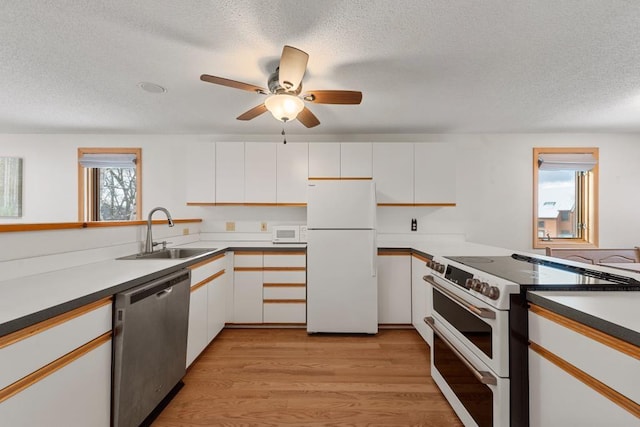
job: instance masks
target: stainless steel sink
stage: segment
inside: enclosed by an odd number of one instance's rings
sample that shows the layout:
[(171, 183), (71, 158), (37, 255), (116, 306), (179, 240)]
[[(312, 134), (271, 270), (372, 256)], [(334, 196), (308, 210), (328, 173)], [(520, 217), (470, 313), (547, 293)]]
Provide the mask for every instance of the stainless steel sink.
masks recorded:
[(216, 250), (216, 248), (209, 248), (205, 249), (199, 248), (168, 248), (149, 253), (141, 253), (118, 258), (120, 260), (133, 260), (156, 259), (185, 259), (205, 254)]

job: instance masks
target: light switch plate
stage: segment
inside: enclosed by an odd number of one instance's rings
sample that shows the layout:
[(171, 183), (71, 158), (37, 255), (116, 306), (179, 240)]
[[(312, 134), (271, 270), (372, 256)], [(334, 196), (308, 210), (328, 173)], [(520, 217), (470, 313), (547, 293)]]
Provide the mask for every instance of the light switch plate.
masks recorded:
[(231, 221), (227, 222), (226, 223), (226, 231), (235, 231), (235, 222)]
[(188, 229), (190, 228), (185, 227), (183, 230), (183, 235), (189, 235), (190, 230)]
[(266, 232), (267, 230), (267, 222), (261, 222), (261, 226), (260, 229), (262, 232)]

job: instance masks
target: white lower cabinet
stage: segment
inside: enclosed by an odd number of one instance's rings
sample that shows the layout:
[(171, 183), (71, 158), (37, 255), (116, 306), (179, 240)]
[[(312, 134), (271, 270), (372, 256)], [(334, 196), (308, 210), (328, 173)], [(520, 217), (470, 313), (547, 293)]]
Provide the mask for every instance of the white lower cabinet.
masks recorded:
[(378, 251), (378, 320), (379, 324), (412, 324), (411, 309), (411, 260), (410, 251), (385, 250), (383, 249)]
[(236, 251), (234, 254), (234, 275), (233, 298), (233, 323), (256, 324), (262, 323), (262, 289), (263, 279), (262, 275), (263, 263), (263, 255), (261, 251)]
[(189, 313), (189, 321), (187, 341), (187, 354), (186, 367), (190, 366), (198, 356), (223, 328), (226, 320), (227, 288), (227, 277), (226, 270), (228, 260), (224, 254), (220, 254), (212, 258), (191, 266), (191, 289)]
[(426, 264), (427, 259), (421, 255), (413, 253), (412, 256), (411, 272), (412, 276), (411, 280), (412, 322), (413, 326), (427, 343), (431, 346), (433, 342), (433, 334), (431, 329), (424, 323), (424, 318), (431, 315), (432, 308), (431, 297), (431, 286), (422, 278), (429, 273)]
[(111, 340), (108, 340), (75, 360), (0, 403), (0, 425), (15, 427), (45, 426), (50, 427), (88, 426), (110, 426), (111, 376)]
[(624, 427), (640, 425), (640, 387), (640, 359), (637, 347), (543, 308), (532, 304), (529, 313), (529, 379), (530, 425), (534, 427), (548, 427), (573, 425)]
[(194, 290), (192, 289), (190, 296), (189, 319), (187, 343), (187, 349), (186, 366), (188, 367), (204, 349), (208, 343), (207, 338), (207, 309), (208, 299), (206, 286), (201, 286)]
[(12, 371), (10, 375), (2, 375), (0, 387), (0, 425), (16, 427), (46, 426), (56, 427), (79, 426), (110, 426), (112, 342), (111, 338), (112, 312), (111, 297), (77, 309), (0, 338), (0, 364), (3, 372)]

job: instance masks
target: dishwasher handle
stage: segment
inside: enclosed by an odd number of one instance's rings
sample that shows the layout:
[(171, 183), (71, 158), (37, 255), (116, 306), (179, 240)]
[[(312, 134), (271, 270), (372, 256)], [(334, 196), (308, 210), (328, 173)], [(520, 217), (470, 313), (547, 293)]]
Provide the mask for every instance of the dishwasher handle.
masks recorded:
[(129, 306), (147, 298), (155, 295), (160, 298), (169, 294), (173, 286), (184, 281), (190, 281), (190, 270), (184, 269), (159, 278), (150, 282), (123, 293), (127, 297)]
[(168, 296), (173, 290), (173, 287), (169, 287), (171, 288), (167, 288), (155, 294), (158, 299)]

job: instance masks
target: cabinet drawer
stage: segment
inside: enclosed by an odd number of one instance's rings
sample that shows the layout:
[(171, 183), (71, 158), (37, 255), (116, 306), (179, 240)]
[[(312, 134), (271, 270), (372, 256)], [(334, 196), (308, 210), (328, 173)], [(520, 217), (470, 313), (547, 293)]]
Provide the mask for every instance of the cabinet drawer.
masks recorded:
[(306, 284), (306, 271), (263, 271), (263, 283), (268, 284)]
[(108, 427), (110, 423), (111, 381), (111, 364), (112, 352), (111, 339), (107, 335), (106, 340), (100, 338), (96, 346), (89, 344), (90, 350), (69, 362), (61, 364), (53, 372), (46, 374), (0, 403), (0, 423), (4, 426), (36, 426), (59, 427), (77, 426)]
[(265, 286), (263, 289), (263, 298), (266, 300), (271, 299), (302, 300), (306, 300), (306, 286), (302, 285), (303, 286), (289, 286), (285, 287), (279, 286)]
[(263, 265), (263, 256), (262, 252), (236, 252), (234, 255), (234, 267), (243, 267), (241, 268), (250, 267), (261, 268)]
[(269, 303), (265, 302), (263, 309), (263, 318), (265, 323), (306, 323), (306, 303), (287, 303), (277, 302)]
[[(29, 374), (35, 371), (112, 329), (112, 298), (107, 298), (69, 312), (0, 338), (0, 367), (0, 390)], [(12, 367), (7, 370), (3, 367)]]
[(539, 307), (532, 305), (529, 315), (529, 338), (531, 342), (537, 344), (572, 365), (634, 401), (640, 404), (640, 360), (625, 352), (624, 341), (619, 349), (614, 348), (584, 334), (571, 329), (571, 324), (583, 329), (586, 334), (594, 333), (595, 338), (601, 335), (615, 341), (616, 340), (590, 328)]
[(306, 254), (303, 252), (274, 252), (270, 253), (266, 252), (264, 254), (264, 267), (306, 267)]
[(225, 254), (218, 254), (212, 258), (193, 265), (188, 268), (191, 270), (191, 286), (193, 286), (221, 271), (225, 269), (226, 265), (226, 259)]
[(638, 419), (631, 413), (588, 386), (531, 349), (528, 352), (529, 363), (530, 393), (530, 427), (576, 426), (592, 426), (625, 427), (638, 425)]

